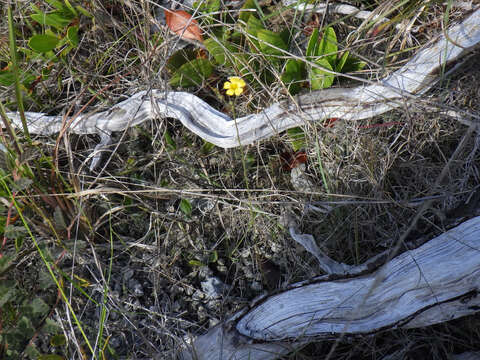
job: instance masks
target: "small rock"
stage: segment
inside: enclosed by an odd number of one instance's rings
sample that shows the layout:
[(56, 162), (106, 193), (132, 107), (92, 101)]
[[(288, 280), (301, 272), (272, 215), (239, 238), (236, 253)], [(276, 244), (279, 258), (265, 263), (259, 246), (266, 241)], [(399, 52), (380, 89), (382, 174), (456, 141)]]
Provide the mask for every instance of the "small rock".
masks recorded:
[(305, 172), (306, 168), (305, 164), (301, 164), (291, 170), (291, 183), (295, 190), (302, 192), (314, 192), (319, 191), (315, 185)]
[(220, 297), (223, 293), (223, 292), (228, 290), (229, 286), (223, 283), (221, 280), (214, 276), (211, 276), (201, 283), (202, 290), (203, 290), (206, 295), (207, 298), (214, 299)]

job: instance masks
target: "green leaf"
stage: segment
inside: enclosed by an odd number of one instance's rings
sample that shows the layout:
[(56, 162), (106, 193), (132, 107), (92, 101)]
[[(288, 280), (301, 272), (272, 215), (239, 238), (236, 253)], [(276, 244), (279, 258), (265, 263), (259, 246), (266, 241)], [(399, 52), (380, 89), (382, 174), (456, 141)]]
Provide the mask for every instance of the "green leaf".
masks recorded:
[(287, 50), (287, 46), (280, 35), (280, 34), (274, 32), (269, 30), (263, 29), (259, 29), (257, 32), (257, 37), (262, 41), (259, 41), (260, 49), (264, 54), (269, 55), (277, 55), (279, 56), (284, 55), (284, 52), (279, 49)]
[(254, 16), (250, 16), (248, 19), (247, 26), (247, 33), (252, 36), (254, 36), (252, 37), (249, 37), (249, 39), (254, 46), (250, 45), (251, 50), (256, 52), (260, 47), (259, 42), (254, 37), (257, 37), (258, 31), (263, 30), (264, 30), (263, 24), (262, 23), (259, 19)]
[(215, 145), (209, 142), (204, 140), (204, 144), (203, 144), (201, 149), (202, 153), (206, 155), (207, 154), (211, 152), (215, 147)]
[(47, 334), (54, 334), (59, 333), (62, 329), (57, 322), (49, 318), (47, 318), (43, 327), (42, 328), (42, 332), (46, 333)]
[(164, 135), (165, 141), (166, 141), (168, 150), (176, 150), (176, 144), (172, 137), (168, 131), (165, 131)]
[(18, 321), (16, 331), (21, 334), (26, 338), (31, 338), (35, 332), (34, 328), (31, 322), (26, 316), (22, 316), (20, 320)]
[(91, 19), (95, 18), (94, 17), (92, 14), (85, 9), (79, 5), (76, 5), (75, 7), (77, 11), (84, 15), (85, 16)]
[(321, 67), (311, 67), (310, 78), (311, 88), (314, 90), (324, 89), (330, 87), (333, 83), (335, 75), (324, 70), (321, 68), (324, 68), (328, 70), (333, 71), (332, 67), (326, 58), (322, 58), (315, 61), (315, 64)]
[(57, 0), (46, 0), (47, 3), (53, 7), (54, 7), (59, 10), (60, 10), (64, 9), (64, 5), (61, 1)]
[(70, 0), (64, 0), (65, 4), (65, 8), (68, 9), (69, 12), (74, 16), (78, 16), (78, 15), (75, 9), (71, 4), (69, 1)]
[(306, 51), (306, 56), (315, 56), (317, 55), (318, 45), (319, 32), (318, 28), (314, 28), (310, 37), (308, 43)]
[(55, 283), (52, 278), (49, 272), (46, 271), (42, 269), (42, 270), (39, 271), (38, 283), (39, 287), (43, 290), (45, 290), (55, 285)]
[(306, 144), (305, 135), (302, 129), (298, 127), (294, 128), (292, 128), (287, 130), (287, 134), (290, 139), (293, 150), (296, 152), (306, 147)]
[(218, 254), (216, 250), (213, 250), (209, 256), (209, 263), (216, 263), (218, 260)]
[(231, 62), (227, 56), (227, 52), (232, 53), (236, 51), (234, 45), (228, 42), (220, 43), (219, 40), (209, 38), (204, 41), (204, 44), (207, 50), (210, 54), (215, 60), (217, 64), (222, 65), (227, 65), (231, 66)]
[(249, 10), (256, 9), (255, 0), (246, 0), (243, 6), (241, 7), (240, 12), (239, 19), (245, 22), (247, 22), (250, 20), (249, 19), (254, 12), (250, 11), (246, 11), (244, 10)]
[(53, 336), (52, 336), (50, 340), (50, 344), (55, 347), (62, 346), (66, 343), (66, 339), (64, 334), (57, 334)]
[[(0, 285), (0, 307), (3, 308), (5, 304), (15, 297), (16, 297), (17, 290), (15, 287), (14, 283), (9, 281), (9, 282), (5, 281), (5, 284)], [(11, 261), (12, 259), (13, 261), (13, 257), (9, 257)], [(9, 265), (10, 261), (6, 264), (8, 265)]]
[(175, 52), (175, 53), (171, 55), (167, 62), (167, 68), (172, 71), (176, 71), (177, 70), (184, 64), (196, 58), (196, 54), (193, 50), (189, 49), (182, 49)]
[(192, 206), (190, 202), (186, 199), (181, 199), (180, 204), (180, 209), (185, 215), (190, 216), (192, 211)]
[(32, 314), (35, 316), (39, 316), (40, 317), (45, 315), (48, 313), (49, 309), (48, 305), (40, 298), (38, 297), (34, 299), (33, 299), (30, 304), (32, 310)]
[(316, 56), (322, 56), (326, 55), (326, 58), (332, 67), (335, 66), (335, 60), (336, 62), (338, 48), (337, 43), (337, 38), (335, 32), (332, 27), (327, 27), (324, 32), (321, 40), (317, 50)]
[(31, 359), (39, 359), (37, 358), (41, 355), (37, 348), (32, 344), (29, 344), (25, 350), (25, 354)]
[(343, 67), (342, 72), (346, 73), (350, 72), (354, 72), (362, 70), (366, 64), (366, 62), (360, 60), (352, 56), (349, 56), (346, 61)]
[(40, 355), (38, 358), (38, 360), (64, 360), (64, 357), (61, 356), (56, 354), (43, 354), (45, 355)]
[(78, 26), (70, 26), (67, 31), (67, 36), (68, 40), (73, 47), (77, 47), (79, 43), (78, 30)]
[(57, 45), (59, 41), (60, 40), (56, 37), (51, 35), (44, 34), (40, 34), (42, 35), (35, 35), (31, 37), (28, 43), (29, 47), (33, 49), (35, 51), (41, 53), (45, 53), (54, 49)]
[(293, 33), (290, 29), (286, 28), (287, 29), (282, 30), (279, 34), (283, 41), (287, 46), (287, 49), (291, 41), (293, 34)]
[(198, 86), (202, 84), (203, 80), (209, 77), (213, 71), (213, 67), (210, 61), (206, 59), (195, 59), (191, 61), (182, 65), (175, 73), (170, 80), (169, 83), (172, 86), (182, 86), (180, 87)]
[(69, 25), (73, 18), (71, 15), (67, 17), (63, 14), (56, 12), (47, 14), (43, 13), (31, 14), (31, 18), (42, 25), (46, 25), (54, 27), (59, 30), (63, 30), (67, 26)]
[(335, 67), (335, 71), (340, 73), (342, 70), (349, 56), (349, 51), (345, 51), (342, 55), (340, 59), (337, 62)]
[(299, 92), (301, 88), (301, 82), (305, 80), (306, 74), (305, 67), (305, 63), (299, 60), (289, 59), (286, 63), (284, 72), (281, 77), (282, 82), (287, 86), (289, 92), (293, 95)]
[(202, 13), (210, 13), (219, 11), (221, 4), (220, 0), (202, 0), (194, 2), (193, 7), (197, 9)]
[(15, 74), (13, 71), (7, 70), (3, 70), (5, 71), (0, 71), (0, 85), (7, 86), (9, 86), (15, 83)]
[(201, 267), (205, 265), (200, 261), (198, 260), (189, 260), (189, 262), (188, 262), (190, 266), (195, 267)]

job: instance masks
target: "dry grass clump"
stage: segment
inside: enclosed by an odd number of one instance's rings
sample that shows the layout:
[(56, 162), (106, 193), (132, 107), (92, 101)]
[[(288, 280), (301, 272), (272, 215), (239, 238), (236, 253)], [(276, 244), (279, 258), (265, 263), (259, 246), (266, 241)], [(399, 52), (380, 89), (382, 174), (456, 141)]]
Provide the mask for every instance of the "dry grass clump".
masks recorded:
[[(308, 123), (304, 127), (304, 149), (308, 158), (304, 173), (311, 188), (298, 190), (292, 183), (291, 173), (282, 169), (281, 153), (292, 152), (292, 141), (286, 133), (247, 147), (225, 150), (210, 146), (171, 119), (158, 119), (114, 135), (114, 142), (101, 170), (90, 174), (86, 160), (98, 138), (64, 134), (62, 138), (39, 138), (22, 157), (10, 163), (10, 171), (25, 163), (32, 170), (19, 176), (32, 178), (33, 185), (20, 190), (17, 199), (31, 233), (6, 275), (29, 291), (38, 290), (33, 274), (24, 269), (44, 267), (47, 261), (66, 296), (57, 295), (58, 287), (46, 284), (40, 297), (52, 308), (49, 316), (57, 321), (67, 341), (61, 349), (32, 336), (33, 342), (45, 353), (55, 352), (72, 359), (91, 356), (87, 340), (98, 358), (173, 358), (188, 338), (203, 332), (264, 291), (271, 290), (320, 273), (314, 259), (291, 240), (279, 221), (284, 210), (297, 213), (303, 231), (314, 235), (320, 245), (334, 260), (357, 264), (386, 249), (394, 247), (424, 203), (431, 201), (407, 240), (427, 239), (451, 226), (448, 212), (466, 200), (479, 184), (478, 136), (443, 113), (445, 109), (478, 114), (478, 68), (474, 57), (452, 78), (446, 79), (424, 97), (384, 116), (360, 122), (335, 121), (332, 126)], [(95, 19), (82, 18), (80, 44), (67, 60), (52, 64), (49, 77), (39, 83), (25, 99), (27, 109), (52, 113), (87, 111), (107, 108), (127, 96), (144, 89), (168, 89), (166, 63), (178, 38), (162, 27), (159, 33), (152, 30), (157, 21), (152, 19), (156, 4), (141, 1), (124, 3), (94, 0), (86, 2)], [(360, 20), (333, 16), (322, 20), (334, 22), (339, 39), (349, 39), (344, 45), (369, 63), (362, 77), (379, 76), (395, 68), (411, 55), (411, 49), (426, 42), (442, 23), (446, 7), (432, 1), (424, 12), (422, 2), (408, 1), (407, 6), (386, 14), (393, 2), (385, 0), (378, 9), (393, 21), (376, 37), (371, 37), (379, 23), (366, 21), (357, 32), (352, 32)], [(288, 358), (313, 359), (328, 355), (330, 359), (383, 357), (395, 354), (403, 358), (444, 358), (449, 353), (475, 349), (479, 317), (472, 317), (429, 328), (311, 344)], [(235, 108), (221, 92), (222, 80), (231, 69), (221, 68), (200, 87), (188, 89), (220, 109), (238, 116), (257, 111), (288, 95), (273, 67), (274, 82), (251, 88), (235, 102)], [(215, 277), (226, 285), (218, 298), (209, 298), (204, 282)], [(30, 8), (18, 7), (15, 12), (16, 24), (24, 24)], [(19, 47), (30, 37), (28, 26), (19, 25)], [(396, 33), (394, 25), (416, 17), (415, 24)], [(43, 245), (48, 257), (42, 261), (33, 240)], [(13, 99), (13, 92), (7, 88), (0, 89), (4, 99)], [(290, 25), (291, 15), (287, 11), (281, 19), (282, 26)], [(270, 64), (259, 56), (255, 59), (268, 68)], [(10, 238), (5, 250), (15, 252)], [(305, 205), (315, 206), (317, 210), (305, 210)], [(45, 271), (40, 269), (37, 275), (48, 277)], [(338, 84), (343, 86), (349, 82), (340, 78)]]

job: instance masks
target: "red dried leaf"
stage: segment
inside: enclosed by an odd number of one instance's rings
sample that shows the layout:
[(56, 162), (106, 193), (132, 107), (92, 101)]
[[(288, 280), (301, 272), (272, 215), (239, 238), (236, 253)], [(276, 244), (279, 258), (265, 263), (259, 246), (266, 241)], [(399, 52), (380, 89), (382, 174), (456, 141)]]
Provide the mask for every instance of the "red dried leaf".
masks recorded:
[(293, 153), (285, 152), (280, 155), (280, 157), (282, 165), (282, 169), (285, 171), (289, 171), (303, 163), (307, 163), (307, 156), (305, 152), (303, 151), (298, 151), (300, 152)]
[(341, 120), (338, 118), (329, 118), (325, 120), (323, 125), (325, 126), (323, 127), (328, 127), (330, 128), (334, 126), (336, 121)]
[(169, 28), (171, 30), (183, 38), (188, 39), (197, 40), (203, 42), (202, 32), (196, 20), (192, 18), (192, 16), (185, 11), (181, 10), (165, 10), (166, 24)]

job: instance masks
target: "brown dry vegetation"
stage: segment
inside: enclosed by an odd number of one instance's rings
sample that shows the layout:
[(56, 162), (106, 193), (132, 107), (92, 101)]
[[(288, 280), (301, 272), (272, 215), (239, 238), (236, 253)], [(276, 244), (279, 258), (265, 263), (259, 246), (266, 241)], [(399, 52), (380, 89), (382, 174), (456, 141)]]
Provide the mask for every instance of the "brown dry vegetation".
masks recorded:
[[(463, 214), (464, 204), (474, 198), (480, 181), (479, 136), (443, 113), (445, 109), (480, 114), (478, 50), (453, 76), (445, 78), (420, 100), (410, 101), (402, 108), (362, 122), (336, 121), (333, 127), (311, 122), (303, 126), (308, 161), (304, 174), (312, 187), (306, 191), (293, 187), (290, 172), (283, 170), (279, 155), (291, 149), (291, 139), (285, 134), (237, 149), (210, 148), (175, 120), (160, 118), (114, 135), (114, 146), (98, 172), (89, 173), (86, 159), (98, 140), (95, 136), (36, 137), (30, 146), (20, 134), (26, 152), (2, 162), (8, 179), (32, 179), (32, 183), (16, 192), (17, 207), (7, 213), (12, 199), (5, 191), (1, 194), (0, 221), (22, 212), (23, 218), (15, 220), (25, 241), (15, 250), (15, 236), (8, 237), (1, 253), (13, 257), (0, 271), (0, 280), (17, 287), (24, 298), (40, 297), (49, 306), (48, 317), (56, 322), (67, 340), (64, 346), (52, 347), (50, 336), (39, 331), (29, 336), (41, 353), (56, 353), (66, 359), (92, 358), (86, 339), (95, 350), (95, 358), (122, 359), (173, 358), (181, 350), (182, 344), (227, 317), (260, 293), (320, 274), (315, 259), (293, 242), (279, 221), (286, 210), (297, 214), (303, 232), (313, 234), (319, 244), (333, 259), (355, 265), (395, 245), (426, 200), (430, 202), (407, 239), (425, 241), (452, 226), (455, 219), (478, 215), (478, 206)], [(64, 60), (51, 65), (50, 75), (24, 96), (26, 110), (52, 113), (75, 112), (90, 101), (86, 111), (107, 108), (141, 89), (168, 88), (165, 62), (178, 38), (162, 27), (160, 33), (154, 33), (151, 18), (157, 5), (143, 0), (128, 2), (90, 0), (80, 2), (95, 18), (81, 17), (80, 45)], [(449, 354), (478, 349), (480, 317), (474, 316), (427, 328), (313, 343), (286, 358), (291, 359), (384, 359), (445, 359)], [(391, 27), (372, 39), (372, 23), (352, 32), (362, 22), (330, 15), (323, 20), (334, 23), (340, 41), (368, 63), (362, 77), (373, 79), (401, 65), (413, 53), (407, 49), (426, 42), (441, 30), (446, 6), (433, 0), (421, 14), (422, 1), (410, 1), (387, 16), (398, 22), (416, 17), (415, 31), (400, 33)], [(247, 92), (236, 101), (236, 116), (252, 113), (287, 95), (278, 81)], [(221, 69), (201, 87), (188, 89), (222, 111), (231, 109), (221, 90), (229, 69)], [(28, 2), (17, 2), (14, 11), (18, 47), (24, 47), (31, 34), (27, 19), (31, 11)], [(220, 298), (208, 299), (201, 284), (214, 275), (227, 285)], [(12, 110), (16, 110), (14, 87), (0, 87), (1, 101)], [(394, 1), (351, 1), (353, 5), (389, 10)], [(8, 65), (8, 39), (2, 36), (0, 45), (1, 67)], [(47, 64), (33, 60), (19, 65), (39, 70)], [(455, 7), (447, 21), (459, 20), (465, 12)], [(1, 34), (7, 34), (6, 10), (2, 8)], [(288, 23), (289, 12), (276, 19), (284, 26), (302, 26)], [(5, 308), (0, 314), (0, 326), (9, 324)], [(55, 285), (45, 268), (47, 262), (59, 284)], [(191, 205), (191, 212), (181, 208), (182, 198)], [(324, 211), (304, 211), (308, 203)], [(4, 131), (0, 142), (12, 144)], [(438, 181), (448, 162), (446, 177)], [(384, 58), (387, 50), (398, 55)], [(338, 84), (345, 86), (349, 83), (340, 79)], [(67, 298), (58, 293), (59, 285)], [(43, 260), (38, 249), (47, 255)]]

